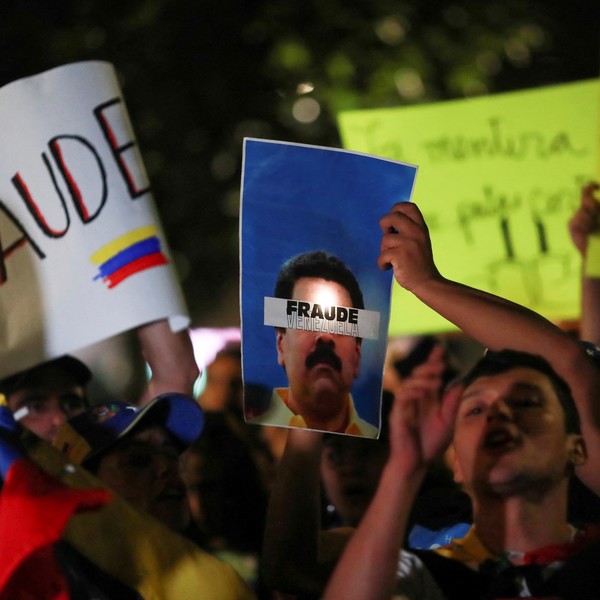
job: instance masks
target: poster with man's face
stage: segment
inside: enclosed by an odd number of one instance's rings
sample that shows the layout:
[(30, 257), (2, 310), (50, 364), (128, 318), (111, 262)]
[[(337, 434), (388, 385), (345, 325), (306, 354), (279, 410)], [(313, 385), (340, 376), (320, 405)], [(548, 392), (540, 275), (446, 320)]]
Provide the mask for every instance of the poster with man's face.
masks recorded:
[(379, 220), (397, 202), (410, 201), (417, 170), (416, 166), (349, 151), (266, 140), (245, 139), (241, 220), (241, 284), (242, 350), (245, 418), (248, 423), (300, 428), (373, 438), (378, 437), (381, 417), (382, 374), (386, 347), (392, 274), (377, 267), (381, 236)]

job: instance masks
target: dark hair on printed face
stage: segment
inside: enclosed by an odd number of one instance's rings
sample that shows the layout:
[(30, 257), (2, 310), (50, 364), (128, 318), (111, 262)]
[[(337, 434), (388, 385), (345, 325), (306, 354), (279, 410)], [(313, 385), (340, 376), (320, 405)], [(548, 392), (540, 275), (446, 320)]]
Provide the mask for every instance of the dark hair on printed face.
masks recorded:
[(350, 296), (353, 308), (364, 309), (363, 295), (357, 280), (351, 270), (338, 258), (324, 251), (319, 250), (304, 253), (288, 259), (283, 265), (278, 275), (274, 293), (276, 298), (292, 299), (295, 282), (301, 278), (320, 278), (337, 283), (346, 289)]
[(485, 355), (461, 378), (461, 383), (466, 387), (481, 377), (501, 374), (519, 367), (533, 369), (548, 377), (562, 407), (564, 414), (565, 429), (567, 433), (581, 434), (580, 418), (568, 384), (556, 373), (548, 361), (541, 356), (519, 351), (505, 349), (500, 351), (486, 351)]

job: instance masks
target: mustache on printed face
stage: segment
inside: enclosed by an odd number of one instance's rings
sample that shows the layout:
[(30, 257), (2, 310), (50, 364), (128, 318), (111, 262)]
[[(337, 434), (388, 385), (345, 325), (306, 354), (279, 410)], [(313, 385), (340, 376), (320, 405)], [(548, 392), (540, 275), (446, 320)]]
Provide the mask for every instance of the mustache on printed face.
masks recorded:
[(313, 352), (308, 355), (305, 361), (305, 365), (308, 370), (315, 366), (323, 363), (328, 365), (340, 373), (342, 369), (341, 359), (339, 357), (329, 345), (325, 344), (320, 344)]

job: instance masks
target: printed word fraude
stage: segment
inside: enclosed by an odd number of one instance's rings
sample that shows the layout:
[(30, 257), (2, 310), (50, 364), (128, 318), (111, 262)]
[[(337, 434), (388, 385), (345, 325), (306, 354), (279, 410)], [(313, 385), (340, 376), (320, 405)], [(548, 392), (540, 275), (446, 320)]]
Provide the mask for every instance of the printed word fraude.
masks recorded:
[(264, 325), (277, 327), (312, 331), (340, 335), (347, 335), (376, 340), (379, 336), (379, 324), (380, 316), (379, 312), (348, 307), (336, 306), (327, 306), (316, 303), (298, 300), (264, 297)]

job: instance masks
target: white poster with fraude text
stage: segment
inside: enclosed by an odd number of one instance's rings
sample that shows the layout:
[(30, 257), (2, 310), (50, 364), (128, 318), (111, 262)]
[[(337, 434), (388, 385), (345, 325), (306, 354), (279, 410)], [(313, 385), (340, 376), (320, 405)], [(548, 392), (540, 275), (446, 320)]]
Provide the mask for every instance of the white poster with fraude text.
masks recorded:
[(189, 318), (155, 208), (150, 187), (113, 65), (103, 62), (82, 62), (61, 67), (7, 85), (0, 89), (0, 297), (0, 378), (60, 355), (77, 350), (150, 321), (168, 318), (174, 332), (189, 326)]

